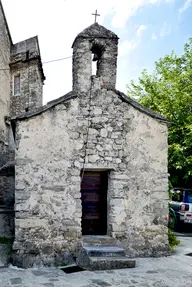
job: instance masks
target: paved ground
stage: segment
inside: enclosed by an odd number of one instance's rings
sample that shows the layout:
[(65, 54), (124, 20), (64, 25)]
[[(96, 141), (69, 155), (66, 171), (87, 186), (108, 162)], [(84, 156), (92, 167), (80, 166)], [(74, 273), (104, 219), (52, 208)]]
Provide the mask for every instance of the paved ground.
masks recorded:
[(192, 252), (192, 239), (187, 237), (180, 237), (181, 243), (172, 256), (167, 258), (159, 258), (137, 259), (137, 267), (133, 269), (127, 269), (108, 271), (100, 271), (92, 272), (86, 271), (75, 273), (67, 274), (60, 270), (53, 268), (30, 269), (26, 270), (18, 269), (14, 267), (4, 268), (0, 269), (0, 287), (6, 287), (10, 286), (19, 287), (91, 287), (109, 287), (107, 286), (130, 287), (138, 286), (147, 287), (163, 287), (167, 286), (174, 287), (192, 286), (192, 257), (187, 256), (184, 254)]

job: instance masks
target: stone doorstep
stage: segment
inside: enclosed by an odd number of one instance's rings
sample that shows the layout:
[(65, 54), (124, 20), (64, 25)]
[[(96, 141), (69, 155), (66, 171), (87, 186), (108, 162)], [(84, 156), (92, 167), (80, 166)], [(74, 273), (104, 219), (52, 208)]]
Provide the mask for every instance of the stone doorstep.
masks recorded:
[(110, 256), (112, 257), (106, 256), (108, 257), (89, 257), (90, 260), (89, 265), (87, 268), (89, 270), (108, 270), (117, 269), (130, 268), (134, 268), (136, 265), (136, 261), (131, 259), (131, 260), (127, 257), (126, 256), (118, 257)]
[(82, 245), (85, 246), (103, 246), (116, 245), (116, 243), (115, 239), (109, 236), (83, 236), (82, 241)]
[(89, 255), (87, 256), (94, 257), (92, 256), (99, 257), (110, 257), (115, 256), (113, 257), (121, 256), (125, 256), (125, 252), (124, 249), (121, 248), (116, 246), (110, 246), (104, 245), (106, 246), (100, 245), (102, 246), (83, 246), (83, 248), (86, 252)]
[[(113, 269), (130, 268), (134, 268), (136, 264), (135, 260), (131, 259), (131, 260), (127, 257), (126, 257), (124, 249), (114, 245), (114, 241), (112, 245), (106, 245), (106, 240), (105, 242), (104, 240), (105, 244), (99, 243), (99, 245), (95, 245), (99, 242), (95, 241), (93, 245), (88, 245), (88, 243), (84, 244), (84, 242), (81, 243), (81, 246), (79, 251), (79, 255), (77, 259), (77, 264), (84, 269), (89, 270), (109, 270)], [(107, 241), (108, 239), (105, 238)]]

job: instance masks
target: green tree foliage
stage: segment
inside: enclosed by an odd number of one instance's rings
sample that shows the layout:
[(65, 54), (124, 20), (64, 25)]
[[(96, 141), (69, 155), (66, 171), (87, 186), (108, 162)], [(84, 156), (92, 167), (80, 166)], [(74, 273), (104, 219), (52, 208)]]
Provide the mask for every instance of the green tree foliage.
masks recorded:
[(176, 55), (174, 51), (171, 54), (159, 59), (159, 61), (155, 63), (155, 69), (152, 74), (149, 74), (145, 68), (141, 74), (137, 85), (133, 81), (127, 86), (128, 90), (128, 95), (138, 101), (145, 106), (162, 115), (174, 123), (169, 129), (168, 144), (169, 142), (169, 165), (170, 181), (173, 186), (179, 186), (192, 187), (192, 37), (184, 47), (184, 52), (180, 57)]

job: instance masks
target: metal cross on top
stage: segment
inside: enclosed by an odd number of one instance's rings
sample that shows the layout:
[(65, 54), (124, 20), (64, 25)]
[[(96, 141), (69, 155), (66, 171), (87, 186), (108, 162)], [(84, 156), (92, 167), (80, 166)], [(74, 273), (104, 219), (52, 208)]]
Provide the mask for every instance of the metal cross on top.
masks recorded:
[(95, 22), (96, 24), (97, 16), (100, 16), (100, 14), (97, 14), (97, 10), (96, 9), (95, 14), (93, 13), (91, 14), (95, 16)]

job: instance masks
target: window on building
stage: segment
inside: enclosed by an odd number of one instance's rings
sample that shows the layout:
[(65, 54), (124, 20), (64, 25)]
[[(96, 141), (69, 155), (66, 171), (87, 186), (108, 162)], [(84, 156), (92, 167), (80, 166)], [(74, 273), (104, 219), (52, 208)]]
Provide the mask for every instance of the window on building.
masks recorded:
[(16, 75), (15, 77), (14, 75), (14, 95), (19, 95), (20, 93), (20, 75)]
[(172, 196), (171, 197), (172, 201), (179, 202), (183, 202), (183, 190), (173, 190), (172, 192)]

